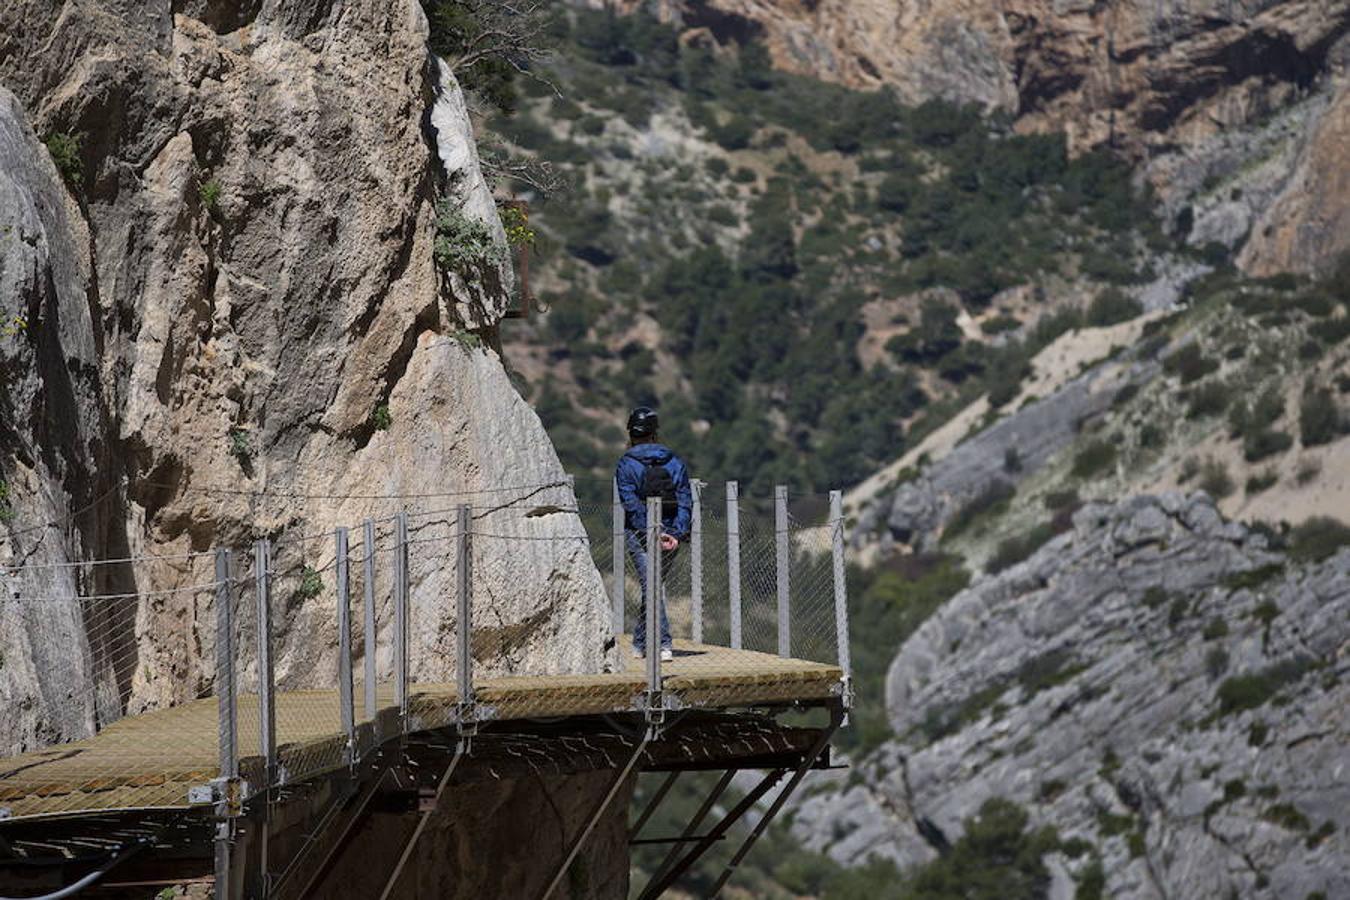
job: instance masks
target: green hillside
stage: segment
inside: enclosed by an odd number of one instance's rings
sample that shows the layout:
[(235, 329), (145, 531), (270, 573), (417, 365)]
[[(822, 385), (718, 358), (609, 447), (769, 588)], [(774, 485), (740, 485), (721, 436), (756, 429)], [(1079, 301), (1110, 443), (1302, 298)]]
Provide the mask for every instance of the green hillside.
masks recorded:
[[(557, 54), (543, 75), (558, 89), (527, 81), (514, 114), (495, 117), (489, 128), (515, 151), (556, 165), (572, 189), (535, 209), (532, 222), (539, 235), (533, 280), (550, 313), (506, 336), (509, 362), (516, 364), (567, 465), (578, 470), (602, 470), (622, 445), (621, 412), (638, 401), (658, 404), (668, 421), (667, 435), (706, 478), (739, 477), (757, 491), (780, 481), (816, 488), (855, 482), (890, 460), (966, 398), (995, 386), (1005, 398), (1025, 371), (1028, 354), (1090, 312), (1104, 321), (1138, 311), (1116, 287), (1151, 279), (1148, 260), (1164, 241), (1122, 163), (1103, 153), (1070, 159), (1059, 136), (1017, 136), (1001, 121), (940, 103), (906, 108), (889, 92), (863, 93), (773, 71), (758, 44), (732, 50), (680, 45), (673, 30), (647, 17), (575, 12), (556, 24)], [(858, 348), (870, 329), (882, 338), (877, 358), (863, 359)], [(1000, 291), (1031, 285), (1032, 302), (1004, 303)], [(979, 324), (965, 336), (956, 320), (965, 311)], [(891, 307), (866, 322), (868, 304)]]

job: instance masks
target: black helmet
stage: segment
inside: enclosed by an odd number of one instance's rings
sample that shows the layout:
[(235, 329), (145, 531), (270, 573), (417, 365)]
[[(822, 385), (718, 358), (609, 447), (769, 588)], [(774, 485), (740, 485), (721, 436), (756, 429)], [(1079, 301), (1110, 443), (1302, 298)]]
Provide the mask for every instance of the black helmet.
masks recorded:
[(627, 428), (630, 437), (635, 438), (649, 437), (657, 433), (659, 424), (657, 412), (649, 407), (641, 406), (633, 410), (628, 419)]

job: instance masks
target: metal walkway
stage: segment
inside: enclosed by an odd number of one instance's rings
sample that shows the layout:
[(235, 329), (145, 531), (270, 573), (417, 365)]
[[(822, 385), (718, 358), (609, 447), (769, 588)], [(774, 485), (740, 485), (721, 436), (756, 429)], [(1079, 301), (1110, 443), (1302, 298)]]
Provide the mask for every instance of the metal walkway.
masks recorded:
[[(823, 522), (798, 521), (780, 487), (766, 517), (743, 509), (736, 484), (727, 484), (725, 510), (705, 507), (696, 484), (693, 534), (682, 557), (646, 554), (644, 571), (636, 571), (618, 500), (589, 508), (577, 502), (570, 485), (544, 485), (492, 505), (408, 510), (315, 538), (260, 540), (247, 552), (218, 551), (173, 558), (191, 584), (139, 594), (35, 598), (56, 646), (70, 640), (70, 622), (83, 626), (70, 660), (91, 686), (71, 702), (100, 724), (93, 736), (0, 760), (0, 887), (8, 864), (29, 868), (42, 858), (79, 870), (91, 847), (102, 847), (119, 862), (139, 852), (147, 884), (173, 883), (158, 860), (174, 859), (213, 882), (221, 899), (304, 897), (375, 796), (389, 793), (389, 777), (420, 792), (423, 814), (384, 890), (390, 895), (428, 817), (427, 796), (437, 800), (456, 783), (527, 761), (565, 775), (623, 763), (608, 794), (540, 894), (546, 898), (632, 772), (766, 768), (761, 796), (785, 776), (790, 778), (725, 874), (723, 881), (807, 771), (827, 763), (829, 737), (844, 719), (850, 699), (843, 521), (839, 492), (832, 492)], [(568, 586), (573, 627), (611, 636), (607, 652), (550, 632), (540, 611), (521, 606), (516, 594), (542, 590), (524, 580), (542, 571)], [(660, 584), (676, 635), (674, 660), (632, 659), (626, 616), (638, 598), (648, 646), (659, 645), (657, 595), (640, 585)], [(709, 848), (690, 832), (675, 845), (644, 896), (656, 897)], [(149, 650), (135, 632), (137, 616), (150, 609), (196, 623)], [(283, 686), (282, 667), (295, 682), (294, 654), (316, 649), (332, 670), (311, 670), (309, 690)], [(828, 709), (829, 725), (806, 729), (776, 721), (783, 712)], [(597, 759), (573, 753), (579, 735), (583, 746), (612, 746)], [(753, 807), (741, 802), (726, 812), (727, 829)], [(332, 619), (305, 618), (331, 599)], [(411, 645), (412, 621), (422, 642), (433, 633), (434, 647)], [(572, 654), (565, 662), (548, 652), (558, 641)], [(643, 539), (654, 547), (660, 535), (653, 524)], [(214, 581), (194, 574), (210, 564)], [(653, 499), (648, 520), (661, 518)]]

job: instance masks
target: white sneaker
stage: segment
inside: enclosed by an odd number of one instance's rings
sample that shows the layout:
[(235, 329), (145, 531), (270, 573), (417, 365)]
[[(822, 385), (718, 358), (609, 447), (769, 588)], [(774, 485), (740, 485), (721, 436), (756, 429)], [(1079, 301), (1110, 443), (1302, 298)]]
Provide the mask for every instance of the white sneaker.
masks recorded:
[(632, 652), (632, 658), (640, 660), (645, 658), (645, 652), (635, 648)]
[(673, 661), (673, 651), (669, 648), (663, 648), (660, 652), (660, 659), (663, 661)]

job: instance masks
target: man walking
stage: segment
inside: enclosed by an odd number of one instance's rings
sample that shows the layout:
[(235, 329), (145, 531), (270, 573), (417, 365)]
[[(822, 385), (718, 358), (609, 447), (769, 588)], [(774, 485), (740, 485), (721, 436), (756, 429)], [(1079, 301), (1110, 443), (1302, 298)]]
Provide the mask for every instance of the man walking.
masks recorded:
[[(659, 441), (659, 415), (649, 407), (641, 406), (632, 411), (627, 424), (631, 448), (617, 461), (615, 478), (620, 500), (625, 511), (625, 538), (628, 551), (636, 565), (642, 590), (642, 600), (633, 635), (634, 657), (643, 658), (646, 650), (647, 568), (647, 500), (654, 497), (662, 501), (662, 515), (660, 545), (664, 573), (674, 558), (682, 541), (687, 539), (691, 525), (692, 495), (688, 471), (683, 461)], [(661, 660), (672, 660), (672, 642), (662, 586), (653, 586), (657, 593), (661, 642)]]

